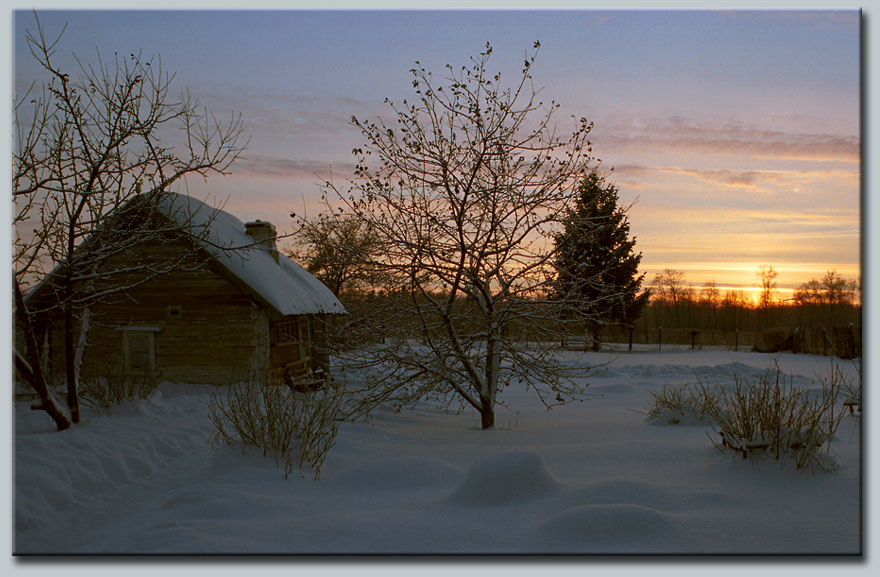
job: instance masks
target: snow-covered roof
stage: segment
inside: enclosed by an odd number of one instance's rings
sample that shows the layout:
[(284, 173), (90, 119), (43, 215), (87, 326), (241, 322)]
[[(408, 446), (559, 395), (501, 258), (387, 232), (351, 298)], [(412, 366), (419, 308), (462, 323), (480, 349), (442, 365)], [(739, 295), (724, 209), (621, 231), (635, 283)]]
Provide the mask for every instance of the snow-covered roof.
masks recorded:
[[(256, 244), (253, 238), (245, 233), (245, 224), (234, 216), (191, 197), (181, 194), (166, 196), (160, 204), (160, 210), (180, 225), (190, 227), (195, 235), (203, 238), (202, 246), (214, 259), (243, 284), (257, 297), (275, 309), (282, 315), (325, 314), (346, 314), (346, 309), (326, 286), (300, 266), (282, 254), (277, 254), (277, 259), (271, 250)], [(208, 233), (202, 234), (206, 226)]]

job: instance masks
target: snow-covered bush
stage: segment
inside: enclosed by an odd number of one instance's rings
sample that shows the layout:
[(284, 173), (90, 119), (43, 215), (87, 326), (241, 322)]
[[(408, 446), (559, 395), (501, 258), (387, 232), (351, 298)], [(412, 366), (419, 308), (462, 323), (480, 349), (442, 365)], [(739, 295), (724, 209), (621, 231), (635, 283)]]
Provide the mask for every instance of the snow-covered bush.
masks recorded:
[(264, 456), (271, 454), (279, 465), (283, 460), (285, 479), (296, 468), (301, 472), (306, 468), (312, 468), (316, 481), (327, 454), (334, 444), (338, 430), (338, 418), (342, 396), (342, 389), (329, 382), (317, 390), (297, 390), (283, 384), (273, 383), (263, 384), (250, 380), (229, 387), (224, 394), (213, 395), (210, 405), (211, 418), (217, 430), (215, 438), (230, 444), (239, 440), (245, 444), (262, 448)]
[(782, 373), (778, 366), (752, 379), (735, 375), (732, 386), (710, 385), (698, 377), (696, 384), (666, 385), (658, 392), (651, 392), (653, 402), (646, 412), (652, 419), (672, 424), (697, 424), (705, 422), (713, 426), (716, 436), (709, 436), (720, 451), (742, 454), (743, 459), (766, 454), (777, 460), (787, 456), (792, 457), (797, 468), (817, 466), (825, 470), (837, 469), (837, 464), (830, 454), (830, 445), (848, 406), (860, 406), (861, 387), (834, 365), (827, 375), (818, 377), (820, 387), (812, 389), (796, 385)]
[(86, 406), (108, 410), (112, 407), (131, 400), (145, 400), (157, 388), (159, 380), (158, 374), (149, 373), (136, 377), (113, 376), (109, 377), (96, 377), (89, 379), (83, 379), (80, 384), (79, 393), (80, 401)]
[(666, 385), (658, 392), (650, 391), (653, 398), (653, 404), (648, 408), (647, 413), (651, 418), (660, 419), (671, 424), (678, 424), (689, 420), (704, 421), (715, 408), (717, 403), (714, 393), (708, 387), (701, 383), (694, 385), (686, 383), (676, 386)]
[(830, 455), (830, 444), (845, 413), (839, 402), (844, 382), (839, 371), (834, 371), (826, 378), (820, 379), (821, 388), (812, 391), (808, 388), (796, 386), (777, 366), (752, 380), (735, 376), (733, 387), (717, 387), (716, 392), (717, 403), (710, 413), (717, 429), (717, 437), (712, 441), (722, 452), (736, 451), (745, 458), (763, 454), (779, 460), (784, 456), (792, 456), (798, 469), (808, 465), (827, 470), (837, 469), (837, 464)]

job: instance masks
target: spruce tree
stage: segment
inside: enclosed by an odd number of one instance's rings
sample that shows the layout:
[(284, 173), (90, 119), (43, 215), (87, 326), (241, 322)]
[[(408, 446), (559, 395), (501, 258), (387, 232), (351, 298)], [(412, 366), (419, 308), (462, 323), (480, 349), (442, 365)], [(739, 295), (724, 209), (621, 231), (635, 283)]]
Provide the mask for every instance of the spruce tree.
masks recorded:
[(578, 313), (592, 319), (587, 327), (594, 351), (599, 349), (598, 336), (601, 326), (606, 323), (633, 324), (641, 314), (648, 300), (648, 292), (640, 290), (645, 274), (637, 274), (642, 254), (633, 252), (636, 238), (630, 238), (629, 222), (626, 213), (628, 207), (619, 207), (618, 188), (593, 171), (581, 181), (574, 207), (570, 208), (563, 223), (564, 229), (555, 239), (557, 251), (555, 265), (557, 276), (555, 287), (558, 297), (579, 308)]

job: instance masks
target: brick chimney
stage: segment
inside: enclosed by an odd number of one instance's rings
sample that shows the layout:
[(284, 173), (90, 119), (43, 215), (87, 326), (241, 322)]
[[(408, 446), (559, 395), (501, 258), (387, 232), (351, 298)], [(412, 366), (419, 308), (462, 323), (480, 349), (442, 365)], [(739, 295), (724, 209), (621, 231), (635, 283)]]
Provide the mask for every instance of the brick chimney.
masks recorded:
[(278, 262), (278, 253), (276, 243), (276, 229), (271, 223), (260, 220), (257, 220), (245, 223), (245, 233), (253, 239), (257, 247), (268, 251), (273, 257), (276, 262)]

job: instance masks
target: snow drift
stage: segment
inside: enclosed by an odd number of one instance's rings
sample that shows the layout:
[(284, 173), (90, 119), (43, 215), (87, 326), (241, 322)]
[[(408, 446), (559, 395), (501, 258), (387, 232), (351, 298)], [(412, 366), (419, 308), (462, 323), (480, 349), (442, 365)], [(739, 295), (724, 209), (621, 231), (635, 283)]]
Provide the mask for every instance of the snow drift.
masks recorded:
[[(369, 422), (343, 423), (317, 483), (308, 475), (285, 478), (271, 457), (252, 447), (216, 445), (207, 409), (213, 387), (163, 383), (151, 397), (103, 412), (85, 412), (82, 425), (57, 434), (44, 415), (17, 405), (15, 436), (15, 553), (274, 553), (297, 554), (379, 553), (754, 554), (858, 554), (861, 550), (861, 422), (858, 414), (846, 416), (831, 447), (840, 469), (833, 472), (798, 470), (783, 461), (741, 459), (720, 453), (707, 438), (710, 426), (651, 423), (644, 411), (654, 390), (692, 380), (696, 371), (712, 382), (758, 374), (774, 362), (768, 355), (720, 350), (698, 352), (666, 350), (617, 354), (562, 353), (566, 363), (612, 363), (590, 380), (591, 399), (548, 411), (524, 388), (507, 388), (495, 430), (481, 431), (476, 413), (445, 411), (425, 406), (401, 412), (378, 411)], [(830, 365), (828, 358), (783, 354), (774, 359), (801, 386), (812, 388)], [(854, 375), (856, 368), (843, 362), (842, 367)]]

